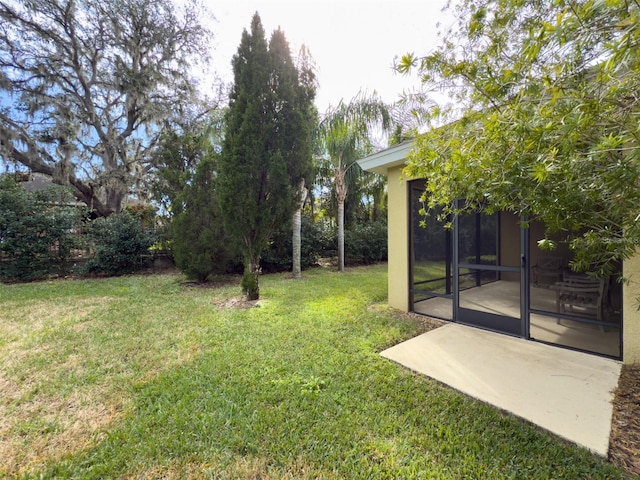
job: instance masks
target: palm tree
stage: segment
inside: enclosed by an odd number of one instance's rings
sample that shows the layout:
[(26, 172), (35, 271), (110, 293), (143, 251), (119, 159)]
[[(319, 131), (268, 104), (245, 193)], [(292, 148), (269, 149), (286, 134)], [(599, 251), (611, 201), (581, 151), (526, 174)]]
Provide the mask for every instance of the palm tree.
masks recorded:
[(299, 279), (302, 277), (301, 272), (301, 233), (302, 211), (308, 194), (308, 190), (305, 186), (305, 179), (303, 177), (298, 186), (299, 201), (294, 212), (293, 217), (292, 249), (292, 275), (294, 279)]
[(335, 109), (331, 109), (324, 117), (320, 123), (318, 131), (318, 140), (328, 158), (332, 172), (338, 209), (338, 256), (340, 272), (344, 272), (344, 206), (348, 191), (347, 176), (352, 170), (354, 174), (360, 169), (356, 162), (361, 156), (362, 152), (370, 149), (372, 134), (388, 131), (391, 123), (391, 118), (387, 106), (379, 99), (375, 93), (369, 97), (361, 92), (347, 104), (341, 101)]
[(293, 217), (292, 246), (292, 270), (293, 278), (297, 279), (301, 278), (301, 229), (302, 211), (309, 192), (305, 185), (306, 181), (312, 179), (313, 163), (312, 159), (313, 145), (313, 133), (318, 121), (318, 112), (313, 103), (318, 85), (316, 73), (317, 69), (315, 62), (307, 48), (304, 44), (300, 49), (295, 63), (300, 85), (299, 108), (307, 122), (304, 139), (308, 139), (307, 146), (309, 150), (301, 149), (304, 154), (300, 160), (301, 166), (299, 174), (300, 178), (292, 178), (293, 182), (298, 181), (296, 193), (297, 202)]

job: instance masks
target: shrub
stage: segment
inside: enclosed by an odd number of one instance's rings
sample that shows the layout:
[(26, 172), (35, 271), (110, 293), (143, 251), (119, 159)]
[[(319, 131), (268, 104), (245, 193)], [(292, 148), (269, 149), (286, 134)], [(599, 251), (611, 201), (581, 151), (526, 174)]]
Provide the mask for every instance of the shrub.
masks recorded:
[(81, 273), (97, 273), (111, 275), (120, 275), (133, 272), (147, 267), (151, 260), (147, 252), (156, 240), (154, 233), (144, 228), (139, 217), (127, 211), (104, 218), (98, 218), (91, 223), (88, 229), (88, 238), (93, 244), (95, 253), (81, 270)]
[(333, 226), (326, 222), (320, 223), (321, 233), (321, 242), (320, 257), (326, 258), (337, 257), (338, 253), (337, 249), (338, 241), (337, 227)]
[(80, 223), (84, 210), (70, 204), (73, 200), (68, 191), (62, 187), (52, 187), (44, 191), (28, 192), (9, 175), (0, 178), (0, 278), (4, 280), (17, 281), (30, 281), (70, 273), (72, 250), (78, 243), (75, 232)]
[(387, 242), (387, 224), (383, 221), (363, 224), (357, 224), (345, 231), (345, 263), (350, 264), (368, 264), (385, 261), (387, 260), (388, 253)]
[[(273, 236), (269, 246), (262, 254), (261, 263), (262, 270), (266, 272), (274, 272), (291, 270), (293, 261), (292, 258), (292, 233), (291, 224), (287, 223), (279, 228)], [(322, 226), (318, 223), (313, 222), (312, 218), (307, 215), (302, 215), (301, 238), (301, 268), (305, 269), (317, 264), (318, 259), (322, 255), (324, 234)]]
[[(350, 265), (369, 264), (387, 260), (388, 253), (387, 244), (387, 225), (385, 220), (370, 223), (356, 224), (345, 231), (345, 263)], [(306, 229), (311, 232), (310, 239), (310, 247), (315, 263), (320, 257), (324, 258), (337, 257), (337, 228), (327, 223), (314, 223), (307, 217), (307, 221), (312, 224)], [(290, 246), (290, 238), (287, 247), (289, 251), (289, 266), (291, 261)], [(304, 223), (303, 226), (303, 250), (305, 241), (304, 234)], [(281, 243), (288, 241), (284, 237)]]
[(187, 209), (173, 219), (171, 224), (172, 248), (173, 257), (177, 267), (190, 279), (205, 282), (210, 275), (242, 271), (242, 263), (240, 258), (236, 253), (232, 243), (224, 232), (222, 225), (222, 220), (218, 217), (206, 221), (204, 217), (199, 217), (197, 212)]
[(222, 217), (215, 193), (215, 157), (209, 156), (202, 159), (196, 169), (192, 183), (185, 186), (184, 191), (177, 196), (177, 200), (181, 203), (180, 213), (173, 218), (170, 229), (173, 240), (172, 249), (176, 265), (188, 278), (203, 282), (212, 274), (219, 273), (227, 273), (243, 267), (233, 242), (224, 230)]

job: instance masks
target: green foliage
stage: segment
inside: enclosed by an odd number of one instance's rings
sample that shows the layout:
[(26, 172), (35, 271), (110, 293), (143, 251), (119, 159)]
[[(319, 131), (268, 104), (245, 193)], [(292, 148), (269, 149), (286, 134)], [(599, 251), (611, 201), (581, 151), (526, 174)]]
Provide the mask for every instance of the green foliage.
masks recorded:
[(388, 256), (387, 239), (387, 226), (386, 221), (377, 221), (379, 222), (363, 223), (354, 225), (349, 229), (345, 231), (345, 248), (346, 262), (349, 264), (368, 264), (386, 261)]
[(157, 168), (156, 179), (152, 187), (153, 194), (155, 199), (167, 215), (171, 216), (180, 214), (184, 207), (180, 200), (182, 194), (192, 180), (195, 173), (196, 167), (202, 158), (207, 152), (206, 135), (201, 132), (202, 128), (192, 125), (183, 134), (173, 129), (164, 132), (160, 140), (160, 144), (156, 153), (156, 158), (154, 162)]
[(433, 110), (431, 131), (419, 136), (406, 173), (415, 177), (427, 178), (426, 199), (429, 209), (441, 205), (445, 214), (453, 212), (453, 200), (468, 199), (459, 211), (479, 209), (511, 211), (544, 222), (549, 234), (560, 233), (575, 253), (573, 269), (592, 270), (603, 276), (613, 273), (620, 260), (631, 256), (640, 242), (639, 208), (640, 202), (640, 143), (638, 136), (640, 73), (640, 9), (637, 2), (570, 0), (539, 2), (461, 0), (456, 9), (458, 26), (444, 34), (440, 47), (424, 57), (406, 55), (397, 66), (402, 72), (417, 70), (426, 90), (445, 90), (451, 99)]
[(9, 175), (0, 176), (0, 280), (25, 281), (40, 279), (55, 275), (62, 275), (70, 273), (72, 250), (78, 243), (76, 231), (79, 227), (83, 210), (73, 205), (73, 197), (66, 189), (59, 187), (37, 192), (28, 192)]
[(129, 193), (144, 194), (152, 163), (149, 153), (167, 124), (188, 114), (196, 115), (202, 107), (192, 75), (192, 67), (208, 62), (211, 32), (202, 25), (207, 13), (198, 2), (174, 2), (170, 0), (121, 0), (104, 2), (93, 0), (9, 0), (0, 4), (0, 56), (2, 63), (0, 90), (3, 101), (0, 111), (0, 165), (6, 161), (22, 164), (34, 172), (53, 176), (70, 187), (76, 197), (90, 207), (97, 216), (120, 212)]
[(80, 269), (80, 273), (92, 273), (112, 275), (120, 275), (134, 272), (146, 267), (150, 263), (149, 249), (156, 240), (155, 234), (145, 228), (141, 218), (126, 210), (118, 214), (114, 214), (108, 217), (101, 217), (95, 220), (89, 225), (87, 234), (94, 247), (95, 252), (92, 258)]
[(208, 276), (214, 273), (226, 273), (240, 262), (234, 244), (228, 235), (224, 232), (222, 217), (216, 197), (215, 184), (215, 177), (216, 157), (212, 152), (206, 157), (202, 158), (196, 168), (195, 174), (188, 184), (184, 187), (184, 191), (177, 197), (181, 211), (173, 218), (170, 229), (173, 240), (172, 248), (176, 266), (189, 278), (202, 282), (206, 281)]
[[(345, 232), (345, 264), (350, 266), (376, 263), (386, 261), (388, 256), (388, 252), (387, 225), (386, 221), (382, 221), (359, 223), (352, 225)], [(337, 228), (326, 225), (322, 232), (321, 243), (321, 255), (325, 257), (334, 257), (338, 254), (336, 249), (338, 233)]]
[(279, 30), (273, 33), (269, 47), (257, 12), (252, 19), (250, 32), (244, 31), (237, 53), (233, 59), (234, 82), (226, 119), (227, 126), (220, 159), (217, 187), (226, 230), (234, 238), (244, 260), (245, 270), (254, 275), (260, 269), (260, 257), (277, 225), (289, 222), (297, 203), (296, 188), (302, 176), (308, 175), (311, 150), (309, 121), (312, 97), (307, 87), (301, 83), (294, 65), (283, 33)]
[[(292, 263), (292, 245), (291, 226), (288, 224), (284, 224), (277, 229), (272, 238), (267, 249), (263, 253), (261, 260), (261, 265), (264, 272), (274, 272), (290, 270)], [(301, 240), (301, 268), (305, 269), (317, 264), (319, 257), (323, 254), (324, 239), (323, 230), (320, 223), (313, 222), (312, 218), (307, 215), (302, 215)]]
[(392, 121), (388, 108), (375, 92), (369, 96), (365, 92), (361, 92), (349, 102), (341, 101), (337, 107), (332, 108), (323, 116), (318, 129), (318, 140), (323, 151), (327, 153), (333, 167), (346, 169), (360, 158), (362, 154), (370, 152), (372, 148), (371, 137), (372, 133), (381, 130), (385, 131), (389, 129)]
[[(317, 85), (311, 57), (306, 47), (302, 46), (296, 65), (292, 58), (289, 46), (283, 31), (279, 29), (273, 32), (269, 44), (269, 55), (271, 60), (272, 116), (270, 127), (272, 131), (270, 147), (281, 152), (286, 167), (289, 183), (295, 190), (301, 179), (305, 179), (305, 185), (313, 184), (313, 132), (317, 124), (317, 112), (314, 102)], [(298, 203), (299, 192), (293, 191), (294, 205)]]

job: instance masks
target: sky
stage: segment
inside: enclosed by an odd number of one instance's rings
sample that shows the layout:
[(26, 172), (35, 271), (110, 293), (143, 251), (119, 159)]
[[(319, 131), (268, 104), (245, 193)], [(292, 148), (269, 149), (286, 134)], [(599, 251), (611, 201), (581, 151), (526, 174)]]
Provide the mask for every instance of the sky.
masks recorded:
[(213, 55), (214, 70), (227, 82), (232, 82), (231, 60), (239, 45), (243, 29), (249, 30), (252, 16), (258, 11), (268, 40), (272, 31), (280, 27), (284, 32), (294, 56), (302, 44), (306, 45), (317, 65), (319, 85), (316, 102), (320, 113), (326, 112), (329, 106), (335, 106), (343, 99), (347, 102), (362, 90), (370, 93), (375, 90), (386, 102), (395, 102), (403, 91), (419, 87), (417, 75), (401, 76), (392, 70), (394, 59), (410, 52), (420, 55), (426, 55), (437, 44), (438, 21), (445, 27), (451, 22), (440, 12), (447, 0), (234, 0), (206, 0), (205, 4), (217, 19), (212, 26), (215, 35)]

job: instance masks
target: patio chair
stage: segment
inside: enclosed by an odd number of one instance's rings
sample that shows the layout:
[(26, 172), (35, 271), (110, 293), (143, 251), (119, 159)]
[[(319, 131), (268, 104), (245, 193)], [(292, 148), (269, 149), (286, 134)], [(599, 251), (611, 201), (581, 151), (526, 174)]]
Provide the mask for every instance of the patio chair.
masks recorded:
[[(600, 321), (604, 321), (604, 307), (608, 292), (609, 278), (597, 279), (590, 278), (585, 275), (565, 274), (562, 281), (555, 283), (552, 287), (556, 292), (556, 307), (558, 312), (563, 313), (570, 313)], [(557, 324), (561, 324), (561, 319), (557, 317)], [(604, 327), (600, 326), (601, 330), (604, 331)]]
[(536, 264), (532, 266), (533, 277), (535, 286), (540, 286), (540, 278), (543, 277), (552, 278), (553, 280), (549, 283), (544, 285), (552, 285), (556, 282), (559, 282), (563, 280), (564, 265), (564, 257), (540, 257)]

